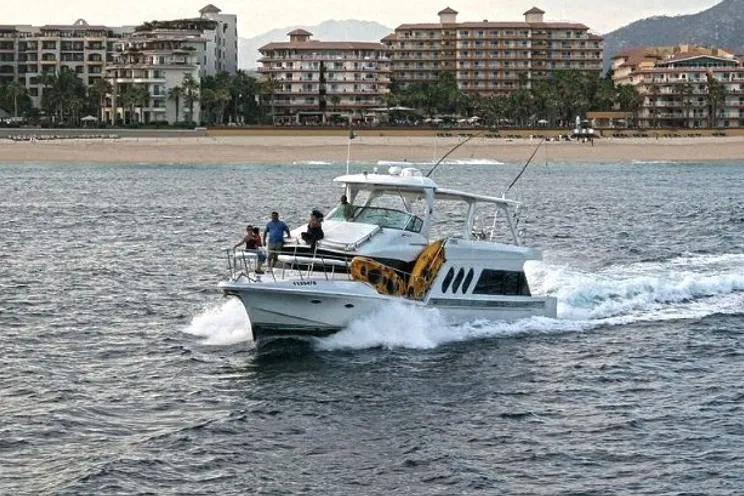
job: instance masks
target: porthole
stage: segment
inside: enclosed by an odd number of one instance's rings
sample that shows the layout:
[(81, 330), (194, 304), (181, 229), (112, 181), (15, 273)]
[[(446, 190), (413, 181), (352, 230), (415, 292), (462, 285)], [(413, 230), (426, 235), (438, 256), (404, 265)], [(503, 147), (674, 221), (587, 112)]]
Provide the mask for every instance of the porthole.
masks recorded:
[(470, 268), (463, 282), (462, 288), (462, 292), (463, 294), (467, 293), (469, 287), (472, 282), (474, 276), (474, 272), (472, 268)]
[(350, 303), (348, 303), (344, 305), (346, 309), (347, 308), (350, 309), (350, 308), (354, 308), (354, 305)]
[(442, 293), (448, 292), (447, 291), (454, 276), (454, 269), (450, 268), (445, 277), (442, 283)]
[(464, 269), (460, 268), (456, 276), (452, 285), (452, 292), (455, 293), (457, 292), (463, 280), (464, 276)]
[(315, 300), (311, 300), (309, 301), (313, 304), (320, 304), (321, 302), (321, 300), (313, 299)]

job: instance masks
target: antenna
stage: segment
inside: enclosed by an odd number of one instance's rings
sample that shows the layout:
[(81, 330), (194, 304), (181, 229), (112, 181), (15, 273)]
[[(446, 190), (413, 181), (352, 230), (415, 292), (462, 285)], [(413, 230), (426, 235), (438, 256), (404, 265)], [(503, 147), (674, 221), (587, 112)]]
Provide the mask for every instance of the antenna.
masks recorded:
[(508, 192), (517, 182), (521, 177), (535, 156), (541, 145), (545, 142), (545, 138), (542, 138), (521, 170), (505, 191), (504, 194)]
[(469, 141), (474, 138), (483, 134), (486, 131), (481, 131), (474, 135), (471, 135), (464, 140), (459, 143), (452, 148), (441, 158), (436, 163), (433, 167), (426, 175), (427, 178), (431, 176), (431, 175), (442, 162), (455, 151)]
[(349, 133), (349, 137), (347, 149), (346, 173), (348, 175), (350, 171), (350, 162), (351, 148), (352, 140), (356, 138), (356, 135), (353, 129), (353, 127), (350, 127)]

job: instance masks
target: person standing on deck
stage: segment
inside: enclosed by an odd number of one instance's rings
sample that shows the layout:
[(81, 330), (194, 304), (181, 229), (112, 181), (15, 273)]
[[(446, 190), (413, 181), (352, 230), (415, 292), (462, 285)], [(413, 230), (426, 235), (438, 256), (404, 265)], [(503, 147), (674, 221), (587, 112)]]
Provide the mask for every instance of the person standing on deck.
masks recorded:
[(257, 265), (255, 271), (257, 275), (263, 274), (262, 265), (266, 258), (265, 253), (261, 250), (262, 242), (258, 227), (254, 227), (251, 225), (246, 226), (246, 233), (240, 242), (239, 242), (233, 247), (233, 251), (242, 245), (245, 245), (245, 250), (257, 254)]
[[(282, 251), (284, 244), (284, 234), (286, 231), (287, 237), (291, 236), (290, 231), (286, 223), (280, 220), (278, 212), (275, 211), (271, 213), (271, 220), (267, 223), (266, 228), (263, 234), (263, 241), (268, 249), (268, 265), (269, 269), (272, 269), (278, 260), (278, 254)], [(267, 235), (268, 237), (268, 245), (267, 242)]]

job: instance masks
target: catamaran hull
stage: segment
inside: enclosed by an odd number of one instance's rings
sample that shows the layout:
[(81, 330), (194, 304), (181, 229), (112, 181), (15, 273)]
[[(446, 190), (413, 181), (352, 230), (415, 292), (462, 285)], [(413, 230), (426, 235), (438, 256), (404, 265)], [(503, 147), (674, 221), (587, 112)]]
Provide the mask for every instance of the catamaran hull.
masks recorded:
[(556, 299), (548, 297), (506, 297), (496, 300), (431, 298), (423, 302), (379, 294), (367, 285), (359, 282), (319, 281), (298, 282), (273, 285), (255, 284), (223, 284), (222, 289), (226, 295), (238, 297), (244, 305), (251, 324), (254, 342), (259, 346), (269, 341), (282, 338), (303, 339), (326, 337), (343, 330), (356, 320), (396, 305), (407, 305), (414, 309), (436, 309), (445, 324), (455, 325), (479, 320), (496, 321), (512, 321), (537, 316), (556, 318)]

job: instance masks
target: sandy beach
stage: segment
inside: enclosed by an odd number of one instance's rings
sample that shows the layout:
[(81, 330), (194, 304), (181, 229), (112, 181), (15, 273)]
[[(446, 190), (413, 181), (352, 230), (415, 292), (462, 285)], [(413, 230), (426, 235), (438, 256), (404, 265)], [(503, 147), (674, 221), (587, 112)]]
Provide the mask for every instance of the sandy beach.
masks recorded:
[[(17, 142), (0, 139), (0, 163), (163, 163), (287, 164), (316, 161), (342, 163), (347, 160), (348, 138), (341, 136), (286, 136), (231, 136), (188, 138), (135, 138)], [(535, 161), (590, 163), (656, 162), (744, 161), (744, 137), (702, 137), (698, 138), (609, 138), (596, 140), (594, 144), (571, 142), (548, 142), (537, 153)], [(460, 141), (459, 137), (403, 137), (361, 136), (352, 141), (351, 160), (358, 163), (374, 163), (384, 161), (428, 162), (440, 157)], [(539, 141), (527, 139), (482, 138), (478, 136), (457, 150), (448, 158), (454, 160), (485, 160), (509, 163), (522, 163), (531, 155)]]

